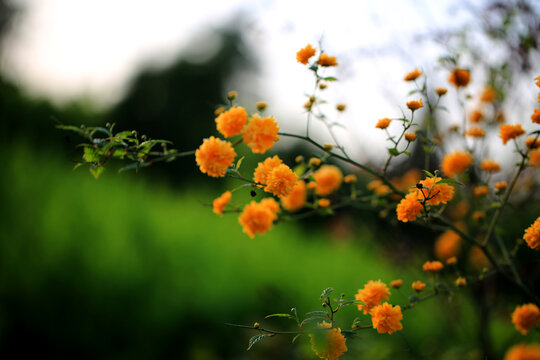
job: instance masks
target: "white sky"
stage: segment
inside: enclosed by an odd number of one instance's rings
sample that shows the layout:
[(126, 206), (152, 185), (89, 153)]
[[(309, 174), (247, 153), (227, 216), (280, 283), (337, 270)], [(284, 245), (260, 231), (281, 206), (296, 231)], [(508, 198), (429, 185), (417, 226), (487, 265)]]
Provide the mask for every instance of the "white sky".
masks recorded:
[[(373, 128), (378, 118), (399, 116), (410, 86), (402, 81), (404, 74), (415, 67), (430, 68), (442, 49), (417, 43), (415, 36), (443, 27), (457, 27), (469, 20), (459, 1), (446, 0), (428, 1), (411, 0), (303, 1), (281, 0), (252, 1), (242, 0), (203, 0), (195, 1), (173, 0), (14, 0), (26, 8), (7, 54), (2, 63), (4, 70), (34, 94), (48, 97), (60, 103), (83, 95), (104, 106), (112, 104), (122, 96), (123, 91), (138, 69), (149, 63), (165, 64), (176, 56), (185, 54), (185, 49), (194, 42), (193, 37), (210, 29), (217, 29), (242, 12), (247, 20), (246, 40), (258, 59), (261, 72), (256, 80), (258, 90), (284, 130), (303, 131), (305, 123), (302, 106), (313, 82), (309, 71), (295, 61), (295, 52), (308, 42), (316, 46), (322, 35), (326, 52), (337, 56), (340, 66), (328, 72), (341, 80), (324, 94), (331, 103), (344, 102), (349, 108), (340, 118), (347, 131), (338, 130), (341, 142), (354, 145), (355, 155), (378, 159), (385, 156), (385, 134)], [(378, 56), (373, 49), (390, 48), (397, 51)], [(446, 74), (428, 74), (445, 85)], [(245, 87), (239, 81), (230, 85), (241, 91)]]

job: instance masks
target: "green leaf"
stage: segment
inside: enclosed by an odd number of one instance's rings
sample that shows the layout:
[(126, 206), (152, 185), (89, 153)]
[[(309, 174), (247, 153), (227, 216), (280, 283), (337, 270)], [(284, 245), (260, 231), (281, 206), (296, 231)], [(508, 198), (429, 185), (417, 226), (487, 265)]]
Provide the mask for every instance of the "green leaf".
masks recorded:
[(323, 317), (328, 315), (328, 312), (324, 311), (311, 311), (313, 312), (308, 312), (307, 315), (318, 316), (323, 316)]
[(402, 152), (408, 156), (410, 156), (410, 152), (405, 150), (405, 151)]
[(265, 319), (276, 317), (280, 317), (287, 318), (295, 320), (297, 319), (292, 315), (290, 314), (279, 313), (275, 313), (277, 314), (273, 314), (265, 316)]
[(463, 184), (453, 179), (444, 179), (437, 181), (436, 184), (448, 184), (459, 185), (463, 185)]
[(245, 157), (246, 156), (242, 156), (238, 161), (236, 164), (235, 170), (236, 169), (238, 171), (242, 163), (242, 162)]
[(115, 135), (116, 137), (125, 138), (131, 137), (132, 133), (132, 131), (124, 131), (120, 132)]
[(267, 336), (263, 334), (258, 334), (260, 335), (256, 335), (250, 338), (249, 343), (247, 349), (248, 352), (252, 347), (253, 345), (262, 340)]
[(75, 170), (84, 164), (81, 162), (78, 163), (76, 163), (73, 168), (73, 170)]
[(325, 289), (322, 293), (320, 297), (322, 298), (320, 299), (324, 299), (328, 297), (334, 290), (333, 288), (329, 287)]
[(91, 168), (90, 166), (90, 171), (92, 175), (93, 175), (95, 179), (98, 179), (101, 174), (105, 169), (103, 166), (92, 166)]
[(399, 155), (399, 151), (395, 148), (389, 148), (388, 150), (391, 155), (395, 156)]
[(122, 159), (124, 159), (125, 156), (127, 152), (125, 149), (115, 149), (112, 156), (115, 157)]
[(82, 136), (84, 136), (85, 132), (85, 130), (84, 130), (79, 127), (71, 125), (57, 125), (56, 128), (62, 130), (72, 131), (77, 133)]
[(328, 77), (321, 78), (324, 80), (327, 81), (335, 81), (339, 80), (335, 77), (330, 76)]
[(99, 162), (100, 160), (99, 154), (97, 150), (90, 146), (85, 146), (84, 149), (83, 159), (87, 162)]
[(300, 327), (301, 327), (307, 324), (314, 322), (319, 322), (322, 320), (328, 319), (325, 317), (317, 316), (313, 316), (305, 319), (301, 322)]
[(423, 170), (423, 171), (427, 176), (431, 178), (435, 176), (430, 172), (427, 170)]

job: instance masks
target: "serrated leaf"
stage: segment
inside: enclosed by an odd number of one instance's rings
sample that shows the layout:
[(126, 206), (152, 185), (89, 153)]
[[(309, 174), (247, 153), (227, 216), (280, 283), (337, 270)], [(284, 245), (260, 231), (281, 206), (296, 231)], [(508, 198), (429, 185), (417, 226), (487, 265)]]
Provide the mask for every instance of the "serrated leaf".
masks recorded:
[(399, 151), (395, 148), (389, 148), (388, 151), (391, 155), (395, 156), (399, 155)]
[(92, 166), (91, 168), (90, 166), (90, 171), (92, 175), (93, 175), (95, 179), (98, 179), (99, 177), (105, 169), (103, 166)]
[(267, 336), (263, 334), (258, 334), (260, 335), (256, 335), (250, 338), (247, 349), (248, 352), (252, 347), (253, 345), (262, 340)]
[(289, 314), (279, 313), (275, 313), (277, 314), (273, 314), (265, 316), (265, 319), (276, 317), (290, 318), (291, 319), (296, 320), (296, 319), (293, 315)]
[(314, 322), (320, 322), (320, 321), (328, 318), (324, 317), (318, 316), (313, 316), (305, 319), (301, 322), (300, 327), (301, 327), (309, 323)]
[(323, 291), (320, 297), (322, 299), (324, 299), (328, 297), (334, 290), (333, 288), (329, 287), (324, 290)]

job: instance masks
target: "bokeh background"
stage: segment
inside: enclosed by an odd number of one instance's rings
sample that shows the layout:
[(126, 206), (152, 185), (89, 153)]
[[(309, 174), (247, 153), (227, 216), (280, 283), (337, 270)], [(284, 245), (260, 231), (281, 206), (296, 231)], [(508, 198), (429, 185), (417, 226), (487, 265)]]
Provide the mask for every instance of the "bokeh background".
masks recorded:
[[(228, 90), (238, 90), (240, 103), (253, 112), (256, 101), (265, 100), (284, 131), (302, 132), (306, 123), (302, 105), (312, 84), (309, 72), (295, 61), (295, 52), (307, 43), (320, 44), (341, 63), (335, 74), (340, 80), (325, 94), (330, 104), (347, 103), (347, 112), (334, 115), (343, 126), (335, 131), (352, 156), (377, 168), (385, 155), (384, 135), (373, 130), (377, 118), (399, 116), (409, 89), (401, 78), (416, 66), (428, 75), (430, 83), (447, 87), (447, 73), (437, 60), (440, 56), (462, 54), (462, 63), (474, 71), (470, 94), (478, 92), (503, 63), (509, 75), (502, 86), (508, 121), (525, 123), (538, 95), (531, 89), (532, 79), (540, 74), (538, 47), (540, 39), (539, 5), (531, 1), (411, 1), (349, 2), (221, 1), (18, 1), (0, 0), (0, 155), (2, 159), (0, 237), (0, 354), (7, 359), (36, 353), (53, 358), (148, 359), (314, 359), (307, 338), (292, 346), (288, 337), (273, 337), (246, 353), (247, 341), (255, 332), (228, 327), (224, 323), (251, 324), (269, 314), (297, 308), (300, 314), (320, 308), (319, 293), (329, 285), (350, 298), (370, 279), (414, 281), (423, 277), (419, 265), (431, 257), (435, 233), (408, 224), (390, 228), (384, 214), (362, 209), (347, 209), (332, 217), (281, 223), (268, 234), (251, 239), (243, 234), (235, 216), (217, 217), (207, 204), (235, 182), (207, 178), (198, 171), (192, 157), (154, 166), (139, 173), (115, 173), (114, 164), (96, 181), (85, 169), (70, 170), (81, 155), (76, 136), (55, 129), (56, 123), (98, 125), (115, 122), (117, 129), (135, 129), (154, 138), (169, 138), (180, 151), (196, 149), (203, 138), (215, 133), (213, 111), (225, 101)], [(368, 330), (347, 343), (349, 351), (342, 359), (438, 358), (445, 359), (480, 359), (486, 352), (499, 359), (507, 348), (520, 339), (507, 317), (512, 308), (503, 301), (515, 296), (510, 285), (496, 278), (454, 296), (427, 302), (405, 314), (404, 331), (385, 337)], [(505, 220), (507, 236), (518, 238), (540, 211), (538, 202), (519, 201), (516, 205), (524, 216)], [(292, 141), (282, 141), (274, 151), (290, 162), (296, 154), (310, 154), (314, 150)], [(390, 169), (397, 176), (422, 158), (421, 151)], [(492, 148), (492, 156), (512, 164), (513, 154)], [(338, 322), (347, 328), (357, 314), (351, 307)], [(393, 304), (405, 303), (409, 288), (391, 295)], [(459, 114), (443, 114), (445, 127), (461, 121)], [(265, 322), (269, 327), (287, 329), (291, 324), (278, 320)], [(538, 267), (521, 269), (538, 278)], [(316, 136), (323, 142), (326, 135), (320, 128)], [(449, 109), (457, 100), (449, 95)]]

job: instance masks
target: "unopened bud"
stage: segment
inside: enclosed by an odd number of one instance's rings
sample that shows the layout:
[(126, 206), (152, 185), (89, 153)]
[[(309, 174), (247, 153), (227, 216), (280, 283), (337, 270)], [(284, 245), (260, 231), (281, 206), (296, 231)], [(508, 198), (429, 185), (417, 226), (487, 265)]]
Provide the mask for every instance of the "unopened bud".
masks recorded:
[(261, 101), (256, 103), (257, 110), (262, 111), (267, 108), (267, 104), (268, 103), (264, 102)]
[(254, 328), (258, 329), (260, 326), (261, 325), (257, 322), (255, 322), (253, 326)]
[(331, 144), (327, 143), (326, 142), (323, 146), (325, 150), (329, 151), (333, 149), (334, 146)]
[(295, 161), (296, 163), (300, 163), (304, 161), (304, 157), (302, 155), (298, 155), (297, 157), (296, 155)]
[(231, 101), (236, 99), (238, 95), (237, 91), (229, 91), (227, 95), (228, 100), (230, 100)]

